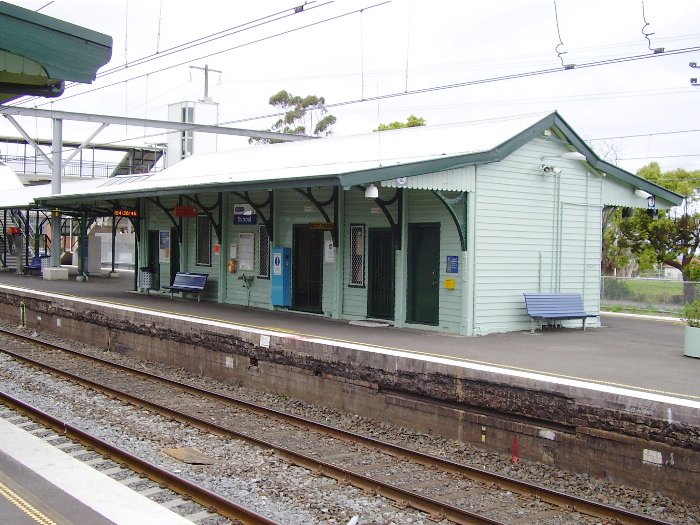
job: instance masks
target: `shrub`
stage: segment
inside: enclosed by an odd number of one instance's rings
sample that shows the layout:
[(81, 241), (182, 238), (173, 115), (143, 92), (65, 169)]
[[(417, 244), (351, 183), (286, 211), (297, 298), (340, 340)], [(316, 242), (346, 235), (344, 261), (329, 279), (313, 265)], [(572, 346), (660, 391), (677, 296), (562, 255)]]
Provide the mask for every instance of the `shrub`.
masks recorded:
[(687, 325), (693, 327), (700, 328), (700, 300), (694, 300), (684, 306), (682, 313), (681, 319), (685, 321)]

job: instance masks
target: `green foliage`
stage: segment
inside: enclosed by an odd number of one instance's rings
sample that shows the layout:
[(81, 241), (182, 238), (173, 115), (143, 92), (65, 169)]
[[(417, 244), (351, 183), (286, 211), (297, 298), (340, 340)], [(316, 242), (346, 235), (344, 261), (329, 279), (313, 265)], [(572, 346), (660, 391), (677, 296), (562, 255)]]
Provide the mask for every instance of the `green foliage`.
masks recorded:
[(420, 117), (416, 117), (415, 115), (410, 115), (406, 122), (395, 121), (388, 124), (381, 124), (373, 131), (385, 131), (404, 128), (413, 127), (425, 126), (426, 122), (424, 118)]
[(617, 224), (624, 239), (638, 260), (641, 268), (660, 263), (677, 268), (682, 272), (684, 280), (691, 280), (690, 270), (696, 253), (700, 245), (700, 214), (689, 212), (688, 203), (696, 198), (700, 184), (700, 171), (690, 173), (681, 169), (662, 173), (658, 163), (652, 163), (638, 170), (638, 175), (687, 197), (683, 214), (670, 214), (664, 210), (659, 211), (658, 219), (654, 219), (644, 208), (635, 210), (630, 218), (620, 220)]
[[(295, 96), (284, 90), (282, 90), (269, 98), (269, 103), (284, 115), (275, 122), (269, 131), (298, 135), (307, 135), (307, 120), (312, 125), (315, 115), (322, 116), (317, 122), (313, 129), (313, 136), (326, 136), (332, 133), (331, 127), (336, 123), (336, 117), (327, 114), (324, 97), (318, 97), (314, 95), (309, 95), (305, 97)], [(274, 143), (283, 141), (268, 139), (251, 138), (248, 143)]]
[(684, 306), (682, 315), (681, 319), (685, 321), (687, 325), (693, 327), (700, 328), (700, 300), (694, 300)]
[(631, 300), (632, 296), (631, 292), (625, 281), (611, 278), (604, 278), (604, 297), (608, 299), (623, 300)]
[(603, 233), (602, 272), (605, 275), (613, 275), (616, 269), (622, 269), (629, 265), (631, 261), (631, 253), (629, 244), (626, 240), (621, 231), (619, 225), (622, 218), (622, 210), (619, 208), (608, 211), (607, 218)]

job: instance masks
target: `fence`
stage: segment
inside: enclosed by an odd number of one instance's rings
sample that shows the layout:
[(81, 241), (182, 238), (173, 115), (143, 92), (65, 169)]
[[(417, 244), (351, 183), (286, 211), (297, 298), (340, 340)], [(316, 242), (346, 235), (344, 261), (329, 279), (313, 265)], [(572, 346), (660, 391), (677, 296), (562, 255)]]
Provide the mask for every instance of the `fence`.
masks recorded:
[(626, 278), (603, 276), (601, 283), (601, 306), (609, 308), (637, 309), (673, 313), (678, 313), (682, 308), (684, 304), (695, 299), (700, 299), (700, 282), (686, 282), (678, 280), (651, 278)]

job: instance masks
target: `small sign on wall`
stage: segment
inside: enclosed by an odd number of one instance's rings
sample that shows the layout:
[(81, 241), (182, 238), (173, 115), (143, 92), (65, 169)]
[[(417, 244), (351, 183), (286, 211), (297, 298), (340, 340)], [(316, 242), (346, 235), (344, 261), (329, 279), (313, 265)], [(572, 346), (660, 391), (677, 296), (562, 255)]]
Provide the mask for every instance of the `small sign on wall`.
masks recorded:
[(324, 263), (335, 263), (335, 248), (332, 240), (324, 241)]
[(459, 256), (446, 256), (446, 273), (459, 273)]

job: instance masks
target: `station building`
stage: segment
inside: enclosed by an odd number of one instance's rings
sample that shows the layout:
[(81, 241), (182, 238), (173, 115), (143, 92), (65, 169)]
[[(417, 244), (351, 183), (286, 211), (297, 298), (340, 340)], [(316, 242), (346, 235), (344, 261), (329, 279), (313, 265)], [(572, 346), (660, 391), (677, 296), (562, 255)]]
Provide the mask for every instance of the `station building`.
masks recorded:
[(60, 194), (36, 197), (36, 204), (45, 208), (131, 216), (137, 229), (138, 266), (148, 279), (145, 294), (165, 289), (179, 271), (208, 274), (203, 300), (268, 309), (289, 309), (339, 319), (375, 322), (472, 336), (530, 328), (522, 296), (526, 292), (580, 292), (587, 312), (599, 313), (602, 211), (607, 206), (667, 208), (682, 202), (682, 197), (599, 159), (557, 112), (545, 115), (479, 121), (455, 126), (420, 127), (352, 136), (256, 146), (233, 151), (194, 155), (161, 172), (66, 184)]

